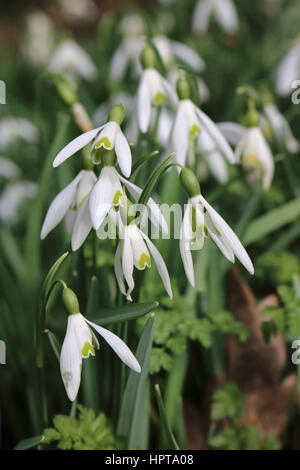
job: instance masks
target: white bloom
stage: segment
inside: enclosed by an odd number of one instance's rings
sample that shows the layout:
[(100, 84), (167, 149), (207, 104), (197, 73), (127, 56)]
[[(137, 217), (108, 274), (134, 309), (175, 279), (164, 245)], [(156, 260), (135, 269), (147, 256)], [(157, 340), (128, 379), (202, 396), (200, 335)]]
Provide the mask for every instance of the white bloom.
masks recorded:
[(60, 367), (62, 379), (68, 396), (71, 401), (74, 401), (78, 393), (81, 380), (82, 359), (86, 359), (91, 355), (95, 355), (95, 348), (99, 348), (99, 344), (97, 339), (89, 326), (94, 328), (105, 340), (125, 364), (137, 373), (141, 373), (141, 368), (137, 360), (128, 347), (118, 336), (106, 329), (94, 323), (87, 320), (80, 312), (76, 314), (69, 315), (66, 334), (62, 347), (60, 359)]
[[(170, 134), (168, 146), (168, 152), (176, 152), (175, 160), (180, 164), (184, 166), (189, 155), (193, 157), (194, 145), (194, 139), (200, 136), (202, 127), (214, 143), (216, 149), (227, 158), (229, 162), (234, 163), (234, 155), (229, 145), (223, 135), (218, 128), (213, 122), (205, 113), (195, 106), (191, 100), (188, 99), (184, 100), (180, 100), (178, 105), (176, 114)], [(201, 145), (201, 140), (197, 143)], [(201, 147), (198, 148), (201, 152)]]
[(280, 112), (276, 105), (272, 103), (268, 103), (264, 108), (264, 113), (271, 128), (275, 136), (279, 143), (283, 145), (290, 153), (298, 153), (300, 146), (299, 141), (296, 140), (292, 133), (291, 129), (287, 120)]
[(41, 11), (36, 11), (27, 16), (26, 20), (25, 33), (21, 40), (20, 48), (26, 60), (35, 66), (44, 66), (48, 62), (54, 43), (54, 27), (52, 22), (48, 16)]
[(19, 213), (19, 209), (25, 198), (26, 199), (33, 199), (37, 192), (37, 185), (29, 181), (22, 180), (18, 181), (14, 181), (8, 184), (3, 191), (0, 197), (0, 220), (8, 224), (13, 224), (17, 222), (18, 217)]
[(98, 12), (95, 3), (90, 0), (59, 0), (59, 4), (61, 8), (63, 16), (69, 21), (72, 20), (77, 21), (90, 20), (94, 19)]
[(199, 0), (194, 12), (193, 17), (193, 21), (192, 28), (195, 33), (200, 34), (205, 34), (209, 26), (211, 16), (214, 16), (215, 19), (220, 26), (226, 33), (231, 34), (235, 32), (238, 28), (238, 18), (236, 8), (232, 0)]
[(219, 182), (223, 184), (227, 182), (229, 178), (226, 164), (222, 154), (216, 147), (214, 142), (207, 132), (203, 128), (198, 139), (198, 146), (201, 151), (201, 155), (204, 159), (211, 173)]
[(237, 163), (241, 162), (245, 169), (254, 170), (254, 179), (256, 180), (260, 178), (262, 179), (264, 189), (269, 189), (274, 173), (274, 163), (272, 154), (260, 128), (258, 127), (249, 127), (246, 131), (236, 148), (235, 153), (236, 161)]
[[(93, 227), (97, 230), (103, 222), (106, 216), (114, 206), (124, 205), (125, 194), (121, 184), (122, 182), (133, 198), (137, 202), (143, 190), (119, 175), (115, 168), (111, 166), (105, 166), (101, 171), (99, 178), (90, 195), (89, 201), (90, 217)], [(168, 232), (167, 224), (159, 209), (159, 208), (152, 198), (149, 198), (147, 205), (148, 216), (154, 224), (157, 227), (162, 229), (164, 233)]]
[(0, 176), (1, 176), (7, 179), (11, 179), (20, 176), (20, 169), (15, 163), (10, 160), (3, 157), (0, 157)]
[(75, 80), (79, 77), (88, 80), (93, 80), (97, 77), (98, 73), (97, 69), (87, 53), (73, 40), (66, 40), (61, 42), (55, 50), (51, 58), (48, 66), (49, 70), (56, 72), (63, 72), (68, 74)]
[[(159, 273), (169, 297), (172, 298), (172, 291), (168, 271), (163, 259), (158, 250), (147, 236), (138, 228), (136, 224), (132, 224), (123, 226), (119, 223), (120, 233), (120, 239), (115, 256), (115, 272), (119, 287), (123, 295), (126, 295), (127, 299), (131, 301), (131, 293), (134, 288), (133, 269), (135, 267), (140, 270), (151, 267), (150, 252), (157, 267)], [(125, 287), (124, 278), (128, 287)]]
[[(189, 199), (184, 215), (180, 237), (180, 251), (186, 274), (188, 279), (192, 286), (195, 284), (193, 263), (191, 250), (200, 249), (203, 247), (206, 230), (222, 253), (233, 264), (236, 256), (244, 266), (248, 270), (250, 274), (254, 273), (253, 265), (247, 253), (238, 238), (221, 216), (215, 211), (202, 195), (199, 195)], [(195, 226), (195, 230), (191, 227)]]
[(61, 150), (56, 157), (53, 163), (54, 168), (58, 166), (89, 143), (94, 139), (91, 151), (92, 152), (102, 147), (107, 150), (115, 150), (118, 163), (122, 172), (126, 177), (130, 177), (132, 160), (130, 148), (128, 143), (118, 123), (111, 121), (102, 126), (87, 132), (77, 137)]
[(152, 108), (164, 105), (169, 101), (175, 107), (178, 101), (175, 91), (173, 89), (165, 79), (161, 76), (157, 70), (153, 69), (145, 69), (143, 72), (138, 89), (137, 102), (137, 115), (139, 128), (144, 134), (148, 130), (150, 125)]
[(4, 149), (16, 138), (21, 138), (29, 143), (36, 143), (39, 137), (39, 131), (36, 126), (26, 119), (22, 118), (3, 118), (0, 122), (0, 150)]
[(218, 127), (226, 139), (232, 146), (236, 146), (245, 134), (247, 129), (243, 126), (237, 123), (231, 122), (222, 122), (217, 124)]
[[(196, 73), (202, 72), (205, 68), (205, 64), (202, 58), (191, 48), (185, 44), (180, 42), (171, 40), (165, 36), (155, 36), (152, 40), (166, 68), (169, 68), (178, 62), (188, 66)], [(125, 38), (113, 55), (110, 65), (110, 77), (115, 81), (119, 82), (123, 79), (128, 66), (132, 62), (135, 66), (135, 70), (141, 75), (141, 67), (139, 63), (139, 57), (143, 49), (145, 42), (143, 36), (137, 36), (131, 35)]]
[(49, 207), (41, 231), (41, 239), (44, 239), (48, 234), (53, 229), (66, 217), (67, 225), (69, 232), (72, 232), (72, 247), (76, 249), (78, 244), (81, 245), (87, 236), (90, 230), (87, 223), (82, 224), (82, 218), (85, 222), (89, 212), (86, 206), (86, 199), (96, 182), (97, 178), (93, 171), (81, 170), (74, 180), (64, 188), (55, 198)]
[(300, 79), (300, 39), (298, 39), (295, 45), (291, 49), (285, 56), (280, 63), (277, 69), (276, 74), (276, 91), (279, 96), (289, 96), (293, 90), (292, 85), (294, 81)]

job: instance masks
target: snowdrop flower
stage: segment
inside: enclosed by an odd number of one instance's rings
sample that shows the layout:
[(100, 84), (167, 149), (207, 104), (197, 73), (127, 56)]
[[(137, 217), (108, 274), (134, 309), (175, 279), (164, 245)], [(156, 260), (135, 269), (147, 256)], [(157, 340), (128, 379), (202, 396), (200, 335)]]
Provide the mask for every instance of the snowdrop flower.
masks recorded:
[[(175, 152), (176, 154), (175, 160), (180, 164), (184, 166), (188, 158), (193, 164), (194, 156), (194, 141), (200, 137), (202, 127), (214, 143), (216, 149), (227, 158), (229, 162), (234, 163), (234, 155), (229, 145), (223, 135), (218, 128), (209, 117), (194, 104), (190, 98), (190, 87), (188, 81), (184, 78), (179, 78), (177, 82), (177, 92), (180, 99), (177, 108), (176, 114), (170, 134), (168, 146), (168, 153)], [(198, 140), (198, 146), (202, 142)]]
[(203, 128), (198, 139), (198, 146), (201, 150), (201, 154), (210, 172), (215, 178), (219, 183), (225, 184), (229, 179), (227, 167), (224, 159), (222, 154), (216, 147), (214, 142), (207, 132)]
[(125, 364), (137, 373), (141, 373), (141, 367), (133, 354), (128, 347), (118, 336), (106, 329), (86, 319), (79, 311), (79, 306), (77, 298), (74, 292), (70, 288), (64, 287), (62, 296), (65, 306), (69, 314), (66, 334), (64, 340), (61, 351), (60, 360), (60, 366), (61, 376), (68, 396), (70, 401), (74, 401), (78, 393), (80, 385), (81, 379), (82, 359), (87, 359), (90, 355), (95, 356), (95, 349), (99, 349), (99, 343), (91, 327), (104, 339)]
[(94, 2), (90, 0), (59, 0), (59, 4), (61, 8), (63, 16), (68, 20), (78, 21), (89, 20), (94, 19), (97, 14), (97, 10), (96, 6)]
[(291, 129), (287, 120), (281, 113), (277, 107), (274, 103), (269, 102), (265, 105), (263, 110), (266, 118), (273, 132), (275, 137), (279, 143), (285, 147), (290, 153), (298, 153), (300, 146), (299, 141), (296, 140), (292, 133)]
[(21, 172), (19, 167), (13, 162), (3, 157), (0, 157), (0, 176), (10, 180), (10, 179), (15, 178), (19, 176)]
[(25, 33), (23, 37), (20, 46), (23, 55), (27, 61), (33, 65), (38, 67), (46, 65), (49, 59), (54, 43), (54, 27), (52, 22), (48, 16), (41, 11), (36, 11), (27, 16), (26, 20)]
[(41, 231), (40, 239), (44, 239), (65, 217), (69, 233), (72, 233), (72, 248), (77, 247), (78, 243), (81, 245), (86, 238), (90, 230), (85, 222), (85, 221), (88, 216), (88, 209), (84, 202), (98, 179), (93, 171), (81, 170), (77, 176), (56, 196), (49, 207)]
[(277, 68), (276, 73), (276, 91), (278, 95), (283, 97), (288, 96), (292, 93), (293, 89), (292, 85), (294, 81), (300, 79), (300, 38), (298, 38), (294, 46), (290, 50), (284, 57)]
[(61, 42), (55, 50), (50, 60), (48, 67), (49, 71), (67, 73), (75, 80), (79, 78), (82, 78), (89, 81), (93, 80), (97, 77), (98, 73), (97, 69), (87, 53), (73, 40), (66, 40)]
[(139, 85), (137, 95), (137, 114), (138, 124), (141, 131), (143, 133), (147, 132), (149, 128), (151, 119), (151, 112), (154, 107), (157, 108), (164, 105), (169, 101), (171, 102), (173, 106), (176, 106), (178, 100), (174, 91), (167, 81), (163, 78), (155, 68), (156, 56), (151, 46), (146, 45), (143, 50), (141, 57), (141, 61), (144, 68)]
[(30, 143), (36, 143), (39, 137), (39, 132), (36, 126), (26, 119), (22, 118), (3, 118), (0, 122), (0, 149), (2, 150), (6, 148), (15, 138), (20, 138)]
[(194, 33), (199, 34), (205, 34), (208, 29), (211, 15), (213, 16), (219, 25), (226, 33), (230, 34), (235, 33), (238, 28), (238, 18), (236, 8), (232, 0), (199, 0), (194, 12), (193, 18), (192, 29)]
[(238, 164), (240, 161), (246, 170), (251, 170), (252, 174), (251, 179), (255, 181), (261, 178), (264, 190), (270, 188), (274, 173), (274, 163), (271, 151), (263, 135), (262, 130), (257, 126), (249, 127), (237, 146), (235, 152), (235, 157)]
[[(153, 243), (137, 225), (132, 221), (129, 223), (123, 224), (121, 217), (118, 218), (118, 223), (120, 234), (120, 240), (115, 255), (115, 261), (114, 265), (115, 273), (119, 287), (123, 295), (126, 295), (127, 300), (132, 301), (131, 293), (134, 288), (133, 269), (143, 270), (151, 267), (151, 261), (150, 254), (151, 254), (157, 267), (158, 271), (169, 297), (172, 299), (172, 291), (168, 271), (163, 259), (159, 252)], [(127, 285), (127, 290), (124, 281), (124, 277)]]
[(0, 197), (0, 220), (8, 224), (13, 224), (17, 222), (20, 208), (25, 199), (33, 199), (37, 192), (37, 186), (34, 182), (23, 180), (11, 182), (6, 186), (2, 193)]
[(250, 274), (254, 273), (253, 265), (246, 251), (236, 235), (224, 220), (205, 199), (201, 194), (199, 184), (196, 177), (191, 170), (186, 169), (182, 169), (180, 176), (181, 183), (189, 195), (189, 199), (185, 211), (180, 236), (180, 251), (185, 271), (188, 279), (192, 286), (195, 284), (193, 263), (191, 250), (203, 248), (205, 237), (209, 234), (212, 239), (226, 258), (233, 264), (236, 256), (244, 266), (248, 270)]
[(120, 127), (120, 125), (124, 118), (124, 109), (121, 104), (111, 108), (109, 115), (109, 122), (102, 126), (96, 128), (83, 134), (76, 138), (60, 151), (53, 162), (53, 166), (56, 167), (94, 140), (91, 151), (91, 156), (93, 163), (97, 164), (101, 163), (101, 149), (110, 150), (114, 150), (116, 154), (119, 166), (122, 172), (126, 177), (130, 177), (132, 160), (130, 148), (128, 143)]

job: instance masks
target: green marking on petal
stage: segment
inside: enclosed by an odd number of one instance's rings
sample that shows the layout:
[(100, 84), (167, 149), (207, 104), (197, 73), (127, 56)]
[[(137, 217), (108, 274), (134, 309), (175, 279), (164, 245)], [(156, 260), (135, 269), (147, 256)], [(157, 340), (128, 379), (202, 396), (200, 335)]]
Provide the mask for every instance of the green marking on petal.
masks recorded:
[(249, 155), (245, 155), (243, 159), (243, 164), (246, 166), (255, 166), (260, 165), (259, 161), (256, 155), (252, 154), (247, 154)]
[(122, 192), (119, 189), (115, 194), (113, 199), (113, 203), (115, 206), (119, 205), (123, 196)]
[(103, 146), (103, 147), (107, 149), (111, 149), (112, 147), (112, 145), (110, 141), (107, 136), (104, 136), (96, 142), (95, 149), (97, 149)]
[(200, 127), (198, 125), (194, 124), (193, 125), (190, 130), (189, 132), (190, 136), (194, 138), (199, 136), (201, 131)]
[(153, 104), (156, 106), (160, 106), (165, 104), (166, 102), (166, 96), (161, 92), (157, 92), (155, 96), (154, 95)]
[(95, 351), (92, 345), (87, 341), (86, 341), (82, 349), (81, 348), (81, 353), (83, 358), (88, 358), (90, 354), (94, 356), (95, 355)]
[(138, 265), (140, 269), (144, 269), (147, 265), (150, 269), (151, 265), (151, 261), (149, 255), (143, 252), (140, 257), (139, 262), (138, 260)]

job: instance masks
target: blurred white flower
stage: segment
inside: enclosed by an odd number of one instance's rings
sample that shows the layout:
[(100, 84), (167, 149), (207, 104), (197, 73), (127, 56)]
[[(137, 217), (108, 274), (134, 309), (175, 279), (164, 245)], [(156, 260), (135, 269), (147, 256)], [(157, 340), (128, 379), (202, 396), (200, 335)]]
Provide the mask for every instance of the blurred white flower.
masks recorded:
[[(132, 301), (131, 294), (134, 288), (133, 269), (144, 270), (146, 267), (151, 268), (151, 263), (150, 252), (154, 260), (163, 283), (170, 298), (172, 299), (172, 291), (168, 271), (164, 261), (158, 250), (152, 242), (134, 222), (129, 225), (123, 225), (121, 218), (118, 218), (119, 223), (120, 239), (115, 255), (115, 264), (114, 262), (115, 273), (119, 287), (123, 295), (126, 295), (127, 300)], [(124, 282), (124, 277), (128, 288), (126, 289)]]
[(17, 222), (19, 215), (20, 208), (25, 199), (33, 199), (37, 192), (37, 185), (32, 182), (24, 180), (17, 180), (9, 183), (4, 189), (0, 196), (0, 220), (8, 224), (13, 224)]
[(78, 80), (79, 77), (89, 81), (96, 79), (98, 75), (97, 69), (90, 57), (74, 40), (64, 40), (56, 48), (48, 64), (48, 69), (54, 72), (61, 72), (69, 74), (74, 80)]
[(239, 26), (238, 17), (235, 5), (233, 0), (199, 0), (195, 9), (193, 16), (192, 29), (194, 33), (199, 34), (205, 34), (208, 29), (211, 17), (213, 17), (219, 25), (226, 33), (231, 34), (236, 32)]
[(22, 118), (16, 118), (10, 117), (8, 118), (4, 118), (0, 120), (0, 150), (5, 149), (13, 140), (17, 138), (21, 138), (26, 141), (30, 143), (37, 143), (39, 136), (39, 131), (36, 126), (26, 119)]
[(222, 153), (220, 151), (216, 146), (213, 140), (207, 132), (203, 128), (198, 139), (198, 147), (205, 162), (210, 172), (219, 183), (225, 184), (229, 179), (227, 167)]
[(264, 106), (264, 114), (269, 125), (275, 137), (279, 143), (291, 153), (297, 153), (300, 148), (300, 144), (298, 140), (296, 140), (292, 133), (291, 129), (287, 120), (279, 110), (274, 103), (269, 103)]
[(24, 35), (21, 40), (20, 48), (23, 55), (27, 61), (35, 66), (43, 66), (47, 64), (54, 45), (54, 27), (52, 22), (48, 16), (41, 11), (36, 11), (27, 16)]
[(300, 38), (298, 38), (294, 45), (284, 57), (277, 68), (276, 73), (276, 91), (279, 96), (289, 96), (293, 90), (292, 85), (294, 81), (300, 79)]
[(254, 274), (254, 267), (246, 251), (238, 238), (232, 230), (224, 220), (205, 199), (201, 194), (189, 199), (184, 215), (180, 236), (180, 251), (186, 275), (193, 288), (195, 284), (193, 262), (191, 250), (202, 249), (207, 232), (223, 254), (230, 262), (234, 263), (236, 256), (244, 266), (248, 270), (250, 274)]
[(202, 111), (189, 99), (179, 100), (176, 114), (170, 134), (167, 153), (176, 152), (175, 161), (184, 166), (188, 158), (192, 164), (194, 160), (194, 142), (197, 138), (198, 150), (201, 150), (201, 145), (204, 141), (198, 138), (201, 134), (202, 126), (204, 131), (213, 142), (216, 150), (222, 154), (230, 163), (234, 163), (234, 155), (228, 143), (223, 135), (218, 128), (208, 116)]
[(88, 235), (91, 227), (86, 221), (89, 217), (89, 212), (85, 201), (90, 193), (97, 180), (95, 173), (93, 171), (81, 170), (77, 176), (57, 195), (50, 205), (43, 224), (40, 237), (43, 239), (61, 222), (63, 218), (66, 218), (67, 228), (69, 233), (72, 233), (72, 246), (73, 250), (82, 244)]
[(81, 381), (82, 359), (86, 359), (91, 355), (95, 356), (95, 348), (99, 349), (99, 343), (95, 335), (92, 331), (90, 327), (94, 328), (97, 332), (109, 345), (123, 362), (129, 367), (137, 373), (141, 373), (141, 367), (133, 354), (128, 347), (118, 336), (106, 329), (86, 319), (80, 312), (68, 316), (68, 320), (67, 329), (61, 351), (60, 360), (60, 364), (61, 376), (68, 396), (71, 401), (74, 401), (78, 393)]
[(77, 21), (90, 20), (94, 19), (98, 12), (97, 8), (95, 4), (92, 0), (59, 0), (59, 4), (63, 15), (68, 21)]
[(260, 179), (262, 180), (263, 188), (266, 189), (270, 188), (274, 173), (274, 163), (271, 151), (263, 135), (262, 130), (258, 127), (251, 127), (246, 129), (246, 131), (237, 146), (235, 152), (236, 163), (241, 162), (245, 169), (250, 171), (249, 181), (256, 181)]
[(20, 176), (21, 171), (19, 167), (13, 162), (10, 160), (3, 157), (0, 157), (0, 176), (1, 176), (9, 180), (17, 177)]

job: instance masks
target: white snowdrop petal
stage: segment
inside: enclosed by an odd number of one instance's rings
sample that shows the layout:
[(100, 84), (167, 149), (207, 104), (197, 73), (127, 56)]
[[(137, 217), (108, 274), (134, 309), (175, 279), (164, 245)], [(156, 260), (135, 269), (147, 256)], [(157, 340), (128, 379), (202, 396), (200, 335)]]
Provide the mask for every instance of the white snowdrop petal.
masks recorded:
[(194, 33), (199, 34), (203, 34), (207, 31), (210, 17), (212, 11), (213, 5), (213, 3), (209, 0), (200, 0), (202, 1), (198, 1), (197, 5), (193, 14), (193, 18), (192, 29)]
[(191, 48), (185, 44), (181, 43), (177, 41), (170, 41), (174, 53), (176, 57), (189, 66), (196, 72), (200, 72), (204, 70), (205, 68), (205, 64), (202, 58)]
[(108, 173), (107, 173), (102, 170), (100, 175), (98, 181), (93, 188), (90, 194), (89, 200), (89, 204), (90, 216), (93, 227), (97, 230), (100, 226), (113, 204), (115, 189), (112, 184)]
[(240, 261), (249, 272), (250, 274), (254, 274), (254, 268), (250, 258), (245, 249), (236, 235), (225, 221), (213, 208), (204, 198), (201, 194), (194, 199), (195, 203), (197, 200), (201, 202), (208, 212), (211, 219), (216, 228), (220, 234), (222, 240), (224, 236), (225, 243), (231, 248), (233, 252)]
[(215, 8), (216, 15), (219, 23), (225, 32), (229, 33), (234, 33), (238, 28), (238, 18), (236, 9), (234, 3), (230, 0), (218, 0), (217, 5)]
[(66, 334), (64, 340), (61, 351), (60, 360), (60, 369), (63, 382), (68, 396), (70, 401), (74, 401), (78, 393), (79, 388), (81, 380), (81, 371), (82, 359), (80, 350), (75, 332), (73, 319), (74, 319), (72, 315), (68, 317), (68, 322)]
[(87, 196), (85, 200), (77, 212), (72, 232), (72, 238), (71, 242), (72, 250), (75, 251), (79, 249), (82, 245), (86, 239), (92, 227), (89, 210), (89, 196)]
[(120, 168), (125, 177), (129, 177), (131, 173), (132, 157), (130, 148), (126, 138), (121, 130), (118, 131), (116, 138), (115, 145), (115, 149), (118, 162)]
[(127, 299), (131, 301), (131, 293), (134, 288), (133, 271), (133, 257), (130, 240), (126, 232), (126, 228), (125, 227), (125, 232), (123, 244), (122, 259), (122, 268), (123, 272), (128, 288), (126, 295)]
[(168, 144), (168, 151), (177, 153), (176, 154), (173, 160), (182, 165), (185, 166), (187, 156), (188, 148), (188, 132), (186, 119), (185, 119), (183, 103), (179, 103), (173, 126), (171, 130), (169, 143)]
[(198, 117), (201, 123), (215, 143), (219, 149), (224, 155), (230, 163), (235, 163), (235, 160), (233, 152), (230, 146), (218, 128), (216, 124), (203, 112), (195, 106), (195, 110)]
[(53, 163), (53, 167), (57, 167), (66, 160), (93, 140), (103, 127), (103, 126), (94, 129), (89, 131), (79, 136), (73, 140), (60, 151), (55, 158)]
[(206, 226), (209, 233), (209, 234), (220, 250), (223, 254), (230, 262), (234, 263), (235, 259), (234, 254), (231, 248), (227, 245), (226, 246), (225, 240), (221, 239), (215, 232), (214, 228), (211, 223), (210, 217), (206, 214), (205, 217)]
[(220, 183), (224, 184), (229, 181), (229, 177), (227, 167), (222, 155), (217, 151), (212, 151), (205, 154), (204, 153), (204, 157), (211, 173)]
[(188, 205), (185, 211), (182, 223), (180, 234), (180, 252), (185, 272), (190, 283), (194, 288), (195, 284), (194, 272), (193, 261), (192, 256), (190, 248), (190, 242), (192, 235), (192, 229), (190, 221), (190, 212), (192, 206)]
[(123, 274), (121, 262), (122, 250), (123, 241), (121, 240), (120, 240), (117, 247), (114, 260), (114, 269), (119, 288), (122, 294), (126, 296), (126, 290), (123, 277)]
[(127, 366), (139, 374), (142, 371), (140, 365), (133, 354), (130, 350), (128, 346), (118, 336), (106, 329), (90, 321), (86, 320), (105, 340), (118, 356)]
[(231, 145), (236, 146), (241, 140), (242, 139), (246, 132), (246, 128), (243, 126), (237, 123), (231, 122), (222, 122), (217, 124), (217, 126), (226, 139)]
[(68, 185), (59, 193), (52, 202), (47, 212), (41, 231), (40, 237), (43, 239), (47, 236), (50, 231), (58, 225), (67, 213), (70, 208), (75, 197), (76, 191), (77, 186), (82, 176), (82, 170), (72, 182)]
[(141, 81), (138, 89), (137, 102), (137, 111), (138, 121), (139, 127), (142, 133), (146, 133), (150, 125), (151, 115), (151, 96), (150, 89), (148, 81), (148, 77), (145, 73), (141, 79)]
[(140, 233), (145, 240), (151, 254), (153, 258), (160, 276), (167, 292), (171, 300), (173, 297), (169, 274), (165, 263), (161, 255), (158, 250), (149, 238), (140, 230), (139, 231)]

